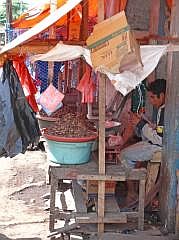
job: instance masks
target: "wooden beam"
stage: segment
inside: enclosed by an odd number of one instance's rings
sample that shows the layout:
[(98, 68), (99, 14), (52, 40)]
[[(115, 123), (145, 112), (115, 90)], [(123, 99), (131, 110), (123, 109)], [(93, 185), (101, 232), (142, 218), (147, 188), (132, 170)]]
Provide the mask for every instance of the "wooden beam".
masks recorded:
[[(100, 74), (99, 83), (99, 173), (104, 175), (105, 173), (105, 83), (106, 79), (104, 74)], [(98, 216), (99, 220), (104, 219), (104, 215), (105, 195), (105, 181), (99, 181), (98, 186)], [(104, 0), (98, 0), (98, 22), (100, 22), (104, 20)], [(104, 230), (104, 224), (101, 220), (98, 226), (98, 232), (103, 234)]]
[(7, 27), (9, 27), (12, 21), (12, 0), (6, 0), (6, 19), (7, 23), (9, 26)]
[(88, 36), (88, 25), (89, 5), (88, 1), (84, 0), (83, 0), (81, 4), (82, 8), (82, 19), (81, 23), (80, 36), (80, 40), (82, 40), (86, 41), (86, 40)]
[[(50, 84), (52, 82), (54, 73), (54, 62), (48, 62), (48, 83)], [(50, 27), (49, 30), (49, 38), (56, 39), (56, 25), (54, 25)], [(53, 14), (53, 13), (57, 8), (57, 0), (50, 0), (50, 13)]]
[(179, 239), (179, 171), (178, 169), (176, 173), (177, 177), (177, 197), (176, 212), (176, 219), (175, 230), (175, 234), (178, 239)]
[(104, 16), (105, 12), (104, 7), (104, 0), (98, 0), (98, 23), (104, 20)]
[[(167, 85), (166, 101), (165, 114), (165, 129), (163, 153), (162, 166), (162, 186), (160, 190), (160, 194), (161, 198), (160, 200), (161, 210), (161, 218), (163, 225), (166, 225), (167, 229), (171, 232), (173, 232), (175, 228), (176, 196), (177, 181), (176, 180), (176, 168), (179, 169), (179, 159), (176, 157), (179, 152), (179, 125), (178, 121), (179, 117), (179, 83), (178, 79), (179, 73), (179, 52), (173, 52), (168, 55), (168, 62)], [(179, 0), (174, 0), (173, 2), (171, 26), (171, 36), (179, 37), (179, 14), (178, 16), (179, 8)]]

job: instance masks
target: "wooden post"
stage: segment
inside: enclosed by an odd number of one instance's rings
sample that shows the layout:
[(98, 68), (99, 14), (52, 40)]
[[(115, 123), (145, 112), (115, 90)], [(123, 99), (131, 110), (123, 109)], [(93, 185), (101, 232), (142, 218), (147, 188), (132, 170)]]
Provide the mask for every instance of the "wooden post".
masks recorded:
[[(88, 23), (89, 7), (89, 2), (85, 0), (84, 0), (81, 2), (82, 12), (82, 17), (80, 29), (80, 40), (85, 42), (88, 36)], [(80, 58), (79, 75), (79, 79), (81, 79), (86, 70), (86, 63), (81, 59)], [(86, 105), (79, 105), (81, 97), (81, 95), (82, 94), (78, 93), (78, 103), (77, 110), (78, 112), (82, 111), (85, 115), (86, 113)]]
[[(54, 64), (53, 62), (49, 62), (48, 65), (48, 78), (49, 84), (52, 82), (53, 78), (53, 72)], [(49, 29), (49, 39), (55, 39), (56, 37), (56, 28), (55, 26), (51, 26)], [(57, 8), (57, 0), (50, 0), (50, 13), (53, 13)]]
[[(12, 0), (6, 0), (6, 30), (7, 30), (11, 27), (12, 17)], [(11, 41), (11, 33), (8, 32), (10, 31), (6, 31), (7, 34), (5, 36), (5, 41), (6, 43)]]
[[(150, 16), (150, 20), (149, 33), (151, 35), (158, 35), (159, 20), (160, 10), (160, 0), (151, 0)], [(148, 79), (148, 82), (153, 82), (155, 79), (155, 69), (149, 76), (147, 79)], [(149, 40), (149, 44), (156, 44), (156, 40)]]
[(176, 212), (176, 219), (175, 230), (175, 234), (178, 239), (179, 239), (179, 171), (178, 169), (176, 173), (177, 177), (177, 197)]
[(6, 18), (7, 24), (9, 24), (10, 25), (12, 21), (12, 0), (6, 0)]
[[(150, 11), (150, 20), (149, 25), (150, 23), (149, 30), (149, 35), (158, 35), (159, 20), (160, 8), (160, 0), (151, 0)], [(152, 116), (153, 108), (151, 104), (149, 102), (148, 97), (146, 100), (146, 111), (147, 115)], [(147, 82), (150, 83), (154, 81), (155, 79), (155, 69), (147, 78)], [(149, 43), (150, 44), (157, 44), (156, 41), (157, 40), (151, 40), (150, 38)]]
[(139, 183), (139, 210), (138, 225), (138, 229), (142, 231), (144, 230), (144, 208), (145, 192), (145, 180), (140, 180)]
[(82, 8), (82, 19), (81, 23), (80, 36), (80, 40), (82, 40), (86, 41), (86, 40), (88, 36), (88, 17), (89, 5), (88, 1), (85, 1), (83, 0), (81, 4)]
[[(99, 83), (99, 174), (105, 174), (105, 78), (104, 74), (100, 74)], [(98, 233), (103, 233), (104, 231), (104, 225), (103, 221), (104, 217), (104, 213), (105, 195), (105, 181), (99, 181), (98, 184), (98, 218), (100, 221), (100, 223), (98, 223)], [(98, 0), (98, 22), (100, 22), (104, 20), (104, 0)]]
[[(179, 116), (179, 83), (178, 79), (179, 73), (179, 52), (173, 52), (168, 55), (168, 65), (167, 88), (166, 100), (165, 115), (165, 125), (164, 144), (162, 164), (162, 176), (161, 199), (161, 215), (162, 223), (168, 228), (169, 232), (173, 232), (175, 228), (175, 224), (176, 200), (176, 188), (177, 184), (176, 177), (176, 168), (179, 169)], [(179, 0), (174, 0), (173, 3), (171, 27), (171, 36), (175, 37), (179, 37), (179, 14), (178, 16), (179, 8)]]

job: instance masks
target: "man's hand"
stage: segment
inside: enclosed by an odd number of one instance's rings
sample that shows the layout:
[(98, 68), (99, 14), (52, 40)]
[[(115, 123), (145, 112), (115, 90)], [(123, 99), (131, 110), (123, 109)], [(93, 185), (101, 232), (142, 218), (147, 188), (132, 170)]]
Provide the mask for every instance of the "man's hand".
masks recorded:
[(110, 135), (108, 141), (109, 147), (118, 146), (122, 146), (123, 144), (123, 138), (120, 136)]

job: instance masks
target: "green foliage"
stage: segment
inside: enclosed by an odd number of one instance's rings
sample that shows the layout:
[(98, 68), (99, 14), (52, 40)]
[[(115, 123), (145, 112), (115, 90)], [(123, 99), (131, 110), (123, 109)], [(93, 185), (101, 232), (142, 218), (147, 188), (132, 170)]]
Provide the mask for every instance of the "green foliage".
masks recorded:
[[(20, 0), (13, 0), (12, 3), (12, 16), (13, 20), (17, 19), (24, 11), (28, 9), (28, 4)], [(6, 22), (6, 1), (4, 0), (2, 4), (1, 2), (0, 9), (0, 24), (4, 25)]]

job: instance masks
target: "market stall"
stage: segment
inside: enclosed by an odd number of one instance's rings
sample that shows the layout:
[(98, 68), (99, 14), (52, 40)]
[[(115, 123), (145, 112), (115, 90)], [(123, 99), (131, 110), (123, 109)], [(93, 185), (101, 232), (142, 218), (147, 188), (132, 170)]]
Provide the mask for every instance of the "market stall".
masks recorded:
[[(135, 169), (127, 171), (117, 160), (113, 162), (118, 165), (106, 165), (106, 125), (106, 84), (113, 85), (115, 89), (126, 95), (148, 76), (156, 67), (161, 57), (168, 51), (177, 51), (179, 47), (170, 45), (144, 46), (139, 49), (135, 41), (135, 37), (131, 34), (129, 26), (125, 18), (122, 18), (122, 25), (118, 25), (114, 22), (120, 16), (124, 17), (124, 12), (118, 13), (119, 11), (125, 9), (127, 1), (120, 1), (120, 4), (116, 4), (117, 1), (110, 1), (112, 8), (111, 12), (105, 10), (105, 1), (98, 1), (98, 24), (95, 25), (93, 33), (87, 40), (88, 50), (84, 44), (89, 34), (86, 30), (88, 15), (88, 2), (77, 0), (75, 1), (67, 1), (59, 8), (38, 23), (32, 28), (8, 44), (0, 50), (0, 57), (2, 64), (7, 59), (14, 59), (15, 55), (31, 54), (30, 59), (31, 62), (41, 61), (52, 62), (56, 61), (64, 63), (63, 67), (65, 69), (58, 79), (58, 86), (55, 88), (51, 81), (47, 83), (47, 87), (41, 94), (40, 104), (45, 112), (40, 112), (39, 120), (45, 120), (49, 123), (44, 133), (48, 143), (51, 162), (55, 162), (62, 165), (56, 165), (50, 164), (49, 169), (51, 184), (50, 229), (52, 238), (60, 233), (70, 236), (69, 232), (88, 233), (88, 230), (83, 230), (82, 225), (95, 222), (98, 228), (93, 231), (101, 235), (106, 231), (105, 226), (106, 223), (127, 223), (128, 219), (138, 217), (138, 228), (143, 231), (144, 225), (145, 185), (146, 173), (144, 169)], [(116, 181), (123, 182), (127, 180), (135, 180), (139, 181), (139, 187), (138, 210), (130, 212), (127, 211), (121, 212), (116, 203), (113, 194), (111, 198), (106, 196), (107, 190), (106, 181), (110, 184)], [(82, 12), (81, 27), (81, 36), (77, 38), (72, 36), (59, 43), (56, 39), (46, 40), (42, 40), (32, 39), (38, 34), (45, 30), (59, 21), (64, 15), (70, 21), (69, 14), (77, 14)], [(69, 214), (64, 211), (59, 213), (55, 208), (55, 194), (58, 187), (58, 182), (67, 179), (72, 181), (74, 198), (77, 205), (75, 213)], [(95, 212), (89, 213), (87, 211), (86, 201), (88, 197), (90, 181), (97, 181), (97, 186)], [(76, 180), (85, 180), (87, 184), (87, 195), (83, 198), (82, 188), (76, 182)], [(55, 229), (55, 219), (65, 219), (65, 224), (63, 228)], [(97, 152), (91, 154), (93, 145), (97, 137), (98, 132), (99, 147)], [(120, 152), (113, 148), (108, 157), (112, 154), (117, 156)], [(69, 223), (70, 218), (75, 219), (76, 223), (72, 227)], [(98, 122), (97, 127), (93, 123), (91, 127), (88, 120), (93, 120)], [(92, 104), (96, 105), (99, 104), (96, 109), (97, 114), (95, 115)], [(105, 12), (107, 17), (117, 14), (112, 18), (104, 20)], [(78, 94), (71, 91), (71, 88), (77, 88)], [(73, 27), (68, 24), (68, 34)], [(81, 3), (81, 10), (77, 9), (76, 6)], [(46, 92), (50, 86), (52, 91), (51, 93)], [(78, 59), (78, 64), (74, 63), (74, 59)], [(57, 100), (52, 107), (53, 99)], [(73, 42), (73, 46), (65, 45)], [(85, 119), (87, 114), (90, 119)], [(79, 76), (74, 76), (75, 72)], [(151, 186), (147, 185), (149, 190)], [(86, 103), (88, 107), (87, 113)], [(77, 227), (81, 224), (81, 228)], [(79, 158), (83, 155), (82, 159)]]

